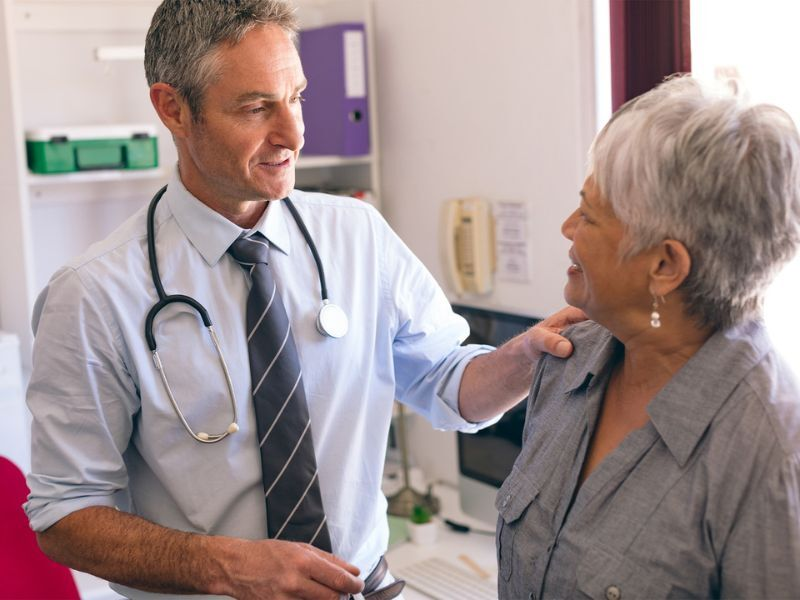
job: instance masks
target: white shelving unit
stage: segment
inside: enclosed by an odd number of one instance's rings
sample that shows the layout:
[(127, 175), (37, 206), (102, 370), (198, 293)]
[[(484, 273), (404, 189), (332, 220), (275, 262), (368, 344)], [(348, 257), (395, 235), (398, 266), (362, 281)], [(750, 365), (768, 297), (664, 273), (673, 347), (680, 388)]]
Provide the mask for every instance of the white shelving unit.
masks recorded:
[(298, 162), (297, 187), (301, 189), (308, 188), (356, 189), (371, 190), (374, 197), (374, 202), (380, 209), (381, 188), (376, 83), (375, 68), (376, 62), (374, 32), (374, 15), (373, 0), (294, 0), (302, 28), (311, 28), (346, 22), (363, 22), (365, 26), (367, 57), (367, 90), (370, 116), (370, 155), (352, 157), (324, 156), (301, 156)]
[(169, 171), (164, 168), (155, 168), (151, 169), (131, 170), (103, 170), (43, 175), (28, 172), (27, 183), (29, 187), (54, 186), (61, 186), (76, 183), (117, 182), (144, 179), (162, 179), (168, 176)]
[[(177, 157), (169, 133), (160, 123), (149, 102), (143, 66), (134, 49), (141, 46), (158, 0), (0, 0), (0, 130), (6, 133), (0, 138), (0, 256), (5, 257), (0, 269), (0, 328), (18, 334), (24, 371), (29, 370), (32, 341), (30, 317), (35, 297), (53, 272), (68, 259), (108, 233), (151, 198), (152, 194), (166, 182)], [(25, 130), (51, 126), (119, 124), (131, 122), (153, 123), (158, 128), (160, 168), (137, 171), (100, 171), (55, 175), (34, 175), (27, 170), (24, 140)], [(372, 24), (372, 0), (296, 0), (302, 26), (311, 27), (346, 21), (362, 21), (366, 25), (368, 57), (368, 90), (371, 115), (371, 154), (357, 157), (301, 156), (297, 168), (297, 188), (371, 190), (374, 198), (380, 199), (380, 189)], [(112, 56), (121, 55), (124, 60), (97, 60), (110, 52)]]

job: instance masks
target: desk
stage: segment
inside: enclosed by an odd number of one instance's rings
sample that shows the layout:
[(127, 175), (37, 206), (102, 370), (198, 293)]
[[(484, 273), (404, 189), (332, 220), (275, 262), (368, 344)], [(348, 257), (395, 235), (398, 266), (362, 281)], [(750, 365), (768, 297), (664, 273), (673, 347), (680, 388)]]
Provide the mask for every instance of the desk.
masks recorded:
[[(459, 506), (458, 491), (450, 486), (436, 485), (433, 490), (435, 495), (439, 497), (442, 509), (440, 515), (436, 517), (439, 525), (438, 540), (432, 545), (418, 545), (408, 541), (397, 543), (390, 548), (386, 555), (390, 570), (435, 557), (441, 558), (466, 571), (472, 570), (468, 562), (459, 557), (465, 556), (482, 570), (488, 573), (496, 583), (497, 569), (494, 536), (476, 533), (461, 533), (451, 530), (441, 519), (446, 518), (467, 525), (476, 530), (494, 531), (494, 524), (483, 523), (464, 515)], [(404, 600), (429, 600), (428, 596), (406, 586), (403, 594)]]

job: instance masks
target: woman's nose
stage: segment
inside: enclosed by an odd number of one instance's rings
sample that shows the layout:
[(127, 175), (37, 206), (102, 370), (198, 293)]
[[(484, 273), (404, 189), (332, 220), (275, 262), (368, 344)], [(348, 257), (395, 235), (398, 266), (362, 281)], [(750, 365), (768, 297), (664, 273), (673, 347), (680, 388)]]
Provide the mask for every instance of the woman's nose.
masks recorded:
[(569, 240), (572, 241), (576, 221), (578, 217), (578, 209), (574, 210), (562, 224), (561, 229), (562, 235)]

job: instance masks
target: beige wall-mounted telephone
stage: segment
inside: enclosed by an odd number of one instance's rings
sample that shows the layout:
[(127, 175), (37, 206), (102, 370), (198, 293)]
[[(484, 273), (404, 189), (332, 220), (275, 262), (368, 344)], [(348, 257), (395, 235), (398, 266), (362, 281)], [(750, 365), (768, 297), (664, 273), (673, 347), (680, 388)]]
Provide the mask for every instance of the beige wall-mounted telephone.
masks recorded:
[(488, 200), (476, 198), (448, 200), (444, 206), (442, 238), (448, 274), (455, 291), (459, 296), (466, 293), (477, 294), (486, 294), (492, 291), (495, 265), (494, 223), (491, 212), (491, 205)]

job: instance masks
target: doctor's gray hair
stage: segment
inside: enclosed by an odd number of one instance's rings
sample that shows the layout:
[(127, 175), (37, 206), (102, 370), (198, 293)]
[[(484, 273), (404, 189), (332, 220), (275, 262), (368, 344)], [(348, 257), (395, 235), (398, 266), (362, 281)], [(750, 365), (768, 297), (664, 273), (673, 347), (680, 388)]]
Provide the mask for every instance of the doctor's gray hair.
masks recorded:
[(237, 44), (254, 27), (267, 24), (274, 24), (282, 28), (296, 41), (298, 26), (293, 7), (281, 0), (164, 0), (156, 10), (146, 37), (144, 62), (147, 81), (150, 87), (157, 82), (167, 83), (174, 87), (187, 102), (195, 120), (200, 120), (203, 96), (207, 86), (219, 76), (218, 49), (224, 44)]
[(800, 138), (792, 120), (785, 111), (768, 104), (751, 104), (732, 86), (706, 86), (690, 76), (671, 78), (652, 90), (626, 103), (599, 133), (590, 152), (590, 173), (626, 230), (622, 254), (629, 257), (666, 239), (675, 239), (686, 245), (692, 260), (691, 271), (681, 287), (689, 313), (701, 325), (721, 329), (759, 315), (766, 288), (780, 268), (795, 254), (800, 238)]

